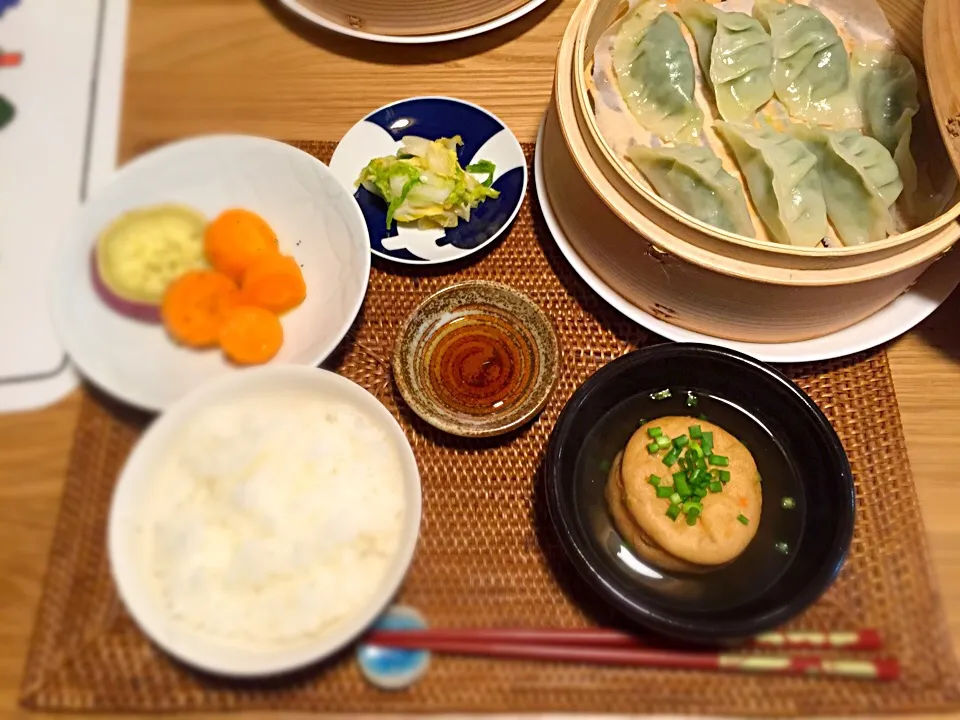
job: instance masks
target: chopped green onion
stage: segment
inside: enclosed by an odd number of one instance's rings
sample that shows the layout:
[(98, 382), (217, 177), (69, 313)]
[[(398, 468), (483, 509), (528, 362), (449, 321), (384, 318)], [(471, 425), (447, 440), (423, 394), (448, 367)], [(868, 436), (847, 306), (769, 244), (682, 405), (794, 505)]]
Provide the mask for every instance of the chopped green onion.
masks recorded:
[(784, 497), (781, 502), (781, 504), (783, 509), (795, 509), (795, 500), (791, 497)]
[(709, 488), (710, 492), (714, 493), (718, 493), (722, 491), (723, 487), (722, 483), (718, 481), (714, 481), (709, 484)]
[(689, 444), (689, 438), (685, 435), (681, 435), (681, 436), (674, 438), (672, 442), (675, 448), (680, 449)]
[(656, 489), (656, 497), (661, 498), (668, 498), (672, 496), (674, 489), (672, 486), (657, 486)]
[(685, 403), (687, 407), (695, 407), (698, 403), (698, 399), (692, 392), (688, 391)]
[(669, 438), (663, 435), (657, 437), (655, 441), (660, 449), (664, 449), (670, 446), (671, 442)]
[(707, 470), (707, 466), (706, 462), (704, 458), (698, 458), (696, 462), (695, 467), (700, 470), (706, 472)]
[(681, 511), (681, 506), (678, 504), (671, 504), (665, 514), (672, 520), (675, 522)]
[(655, 439), (662, 435), (662, 430), (658, 427), (654, 427), (652, 428), (648, 428), (647, 433), (650, 438)]
[(687, 478), (685, 473), (678, 473), (673, 476), (676, 490), (680, 495), (686, 497), (691, 494), (691, 489), (688, 483)]
[(676, 450), (671, 450), (663, 459), (662, 461), (665, 466), (670, 467), (676, 463), (678, 458), (678, 454)]
[(737, 520), (742, 524), (746, 526), (749, 522), (748, 518), (742, 514), (737, 515)]
[(682, 503), (682, 508), (685, 514), (694, 509), (699, 513), (703, 509), (702, 505), (699, 501), (691, 500)]
[(656, 454), (660, 449), (659, 445), (655, 442), (651, 442), (646, 446), (649, 453), (652, 454)]
[(650, 397), (653, 400), (664, 400), (669, 398), (673, 395), (669, 389), (665, 389), (651, 394)]
[(728, 458), (726, 456), (716, 455), (709, 455), (709, 461), (711, 465), (718, 466), (728, 466), (729, 462)]
[(697, 484), (704, 474), (703, 471), (698, 468), (694, 468), (694, 469), (689, 475), (689, 480), (691, 484)]
[(698, 497), (703, 498), (708, 495), (708, 490), (703, 487), (699, 487), (694, 490), (694, 494)]
[(696, 439), (700, 439), (702, 436), (702, 430), (700, 425), (689, 426), (688, 430), (690, 437)]
[(789, 548), (787, 543), (781, 541), (775, 544), (775, 549), (783, 554), (789, 554)]
[(725, 470), (719, 470), (718, 473), (719, 480), (723, 483), (729, 482), (731, 476), (729, 471)]
[(651, 474), (649, 478), (648, 477), (648, 482), (655, 487), (659, 485), (661, 478), (655, 474)]
[(704, 455), (710, 455), (714, 444), (713, 432), (703, 432), (701, 440), (701, 447), (703, 451)]
[(695, 526), (699, 512), (697, 511), (692, 511), (686, 515), (686, 521), (689, 526)]
[(671, 504), (680, 504), (683, 502), (683, 498), (676, 492), (670, 496)]
[(697, 460), (704, 457), (703, 451), (697, 444), (692, 444), (688, 446), (687, 453)]

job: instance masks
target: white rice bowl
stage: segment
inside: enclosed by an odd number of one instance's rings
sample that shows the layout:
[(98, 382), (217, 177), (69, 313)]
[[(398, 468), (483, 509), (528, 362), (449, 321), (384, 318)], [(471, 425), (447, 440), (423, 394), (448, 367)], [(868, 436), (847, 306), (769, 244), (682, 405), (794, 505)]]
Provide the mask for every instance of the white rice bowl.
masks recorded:
[(185, 397), (160, 417), (140, 440), (123, 469), (113, 497), (107, 529), (110, 564), (123, 602), (143, 631), (164, 650), (187, 663), (212, 673), (240, 676), (261, 676), (288, 671), (325, 658), (354, 638), (374, 620), (395, 593), (409, 565), (420, 529), (421, 489), (415, 458), (399, 424), (379, 401), (356, 384), (328, 371), (292, 366), (267, 366), (230, 375)]

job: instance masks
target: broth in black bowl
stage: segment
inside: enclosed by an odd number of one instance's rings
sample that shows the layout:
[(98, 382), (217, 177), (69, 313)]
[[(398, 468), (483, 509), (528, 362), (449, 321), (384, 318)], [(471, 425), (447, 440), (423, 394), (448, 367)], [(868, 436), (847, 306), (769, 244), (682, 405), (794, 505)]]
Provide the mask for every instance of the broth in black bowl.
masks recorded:
[[(834, 578), (849, 547), (853, 524), (854, 500), (852, 476), (838, 438), (821, 412), (792, 382), (771, 368), (738, 353), (702, 346), (676, 344), (653, 347), (624, 356), (598, 371), (574, 394), (557, 423), (548, 454), (547, 492), (552, 520), (571, 559), (590, 584), (630, 619), (663, 633), (693, 640), (714, 641), (743, 637), (777, 626), (812, 602)], [(604, 494), (613, 460), (643, 423), (667, 416), (699, 417), (722, 428), (746, 446), (756, 462), (762, 482), (762, 510), (755, 536), (740, 555), (725, 564), (689, 572), (666, 569), (642, 557), (616, 530)]]

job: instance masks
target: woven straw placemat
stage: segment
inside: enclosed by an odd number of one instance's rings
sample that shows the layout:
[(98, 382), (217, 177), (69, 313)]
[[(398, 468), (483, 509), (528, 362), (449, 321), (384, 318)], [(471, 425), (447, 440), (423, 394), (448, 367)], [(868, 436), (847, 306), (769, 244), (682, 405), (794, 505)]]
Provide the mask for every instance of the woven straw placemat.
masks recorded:
[[(839, 578), (823, 599), (791, 625), (795, 629), (878, 628), (904, 669), (897, 683), (733, 675), (513, 661), (435, 657), (427, 677), (407, 692), (383, 693), (365, 685), (349, 652), (319, 667), (266, 684), (230, 682), (202, 676), (170, 660), (143, 637), (121, 606), (109, 574), (104, 541), (108, 505), (115, 479), (145, 420), (95, 394), (84, 399), (38, 621), (22, 689), (22, 704), (31, 709), (87, 711), (171, 711), (256, 710), (425, 712), (564, 711), (656, 712), (743, 715), (843, 714), (945, 710), (960, 704), (960, 677), (936, 589), (886, 355), (877, 350), (832, 362), (790, 367), (788, 372), (825, 412), (842, 438), (856, 476), (858, 517), (851, 554)], [(604, 364), (633, 349), (657, 340), (607, 306), (578, 279), (559, 253), (528, 198), (509, 237), (464, 265), (431, 269), (376, 265), (361, 316), (329, 366), (371, 390), (400, 420), (419, 460), (423, 487), (423, 518), (419, 546), (400, 599), (419, 608), (434, 626), (576, 626), (614, 622), (568, 564), (547, 518), (540, 477), (545, 445), (559, 412), (576, 387)], [(552, 318), (563, 347), (561, 380), (553, 398), (537, 421), (506, 437), (473, 442), (445, 435), (424, 424), (403, 405), (391, 381), (388, 360), (399, 324), (427, 294), (466, 277), (496, 279), (529, 294)], [(305, 143), (303, 148), (327, 161), (332, 143)]]

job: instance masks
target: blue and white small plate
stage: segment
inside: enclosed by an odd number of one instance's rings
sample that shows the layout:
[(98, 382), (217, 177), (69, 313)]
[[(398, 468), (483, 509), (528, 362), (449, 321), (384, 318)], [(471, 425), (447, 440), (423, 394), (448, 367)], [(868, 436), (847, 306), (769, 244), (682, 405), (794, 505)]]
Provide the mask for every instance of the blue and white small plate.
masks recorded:
[[(458, 260), (490, 244), (506, 231), (519, 211), (526, 191), (527, 169), (522, 149), (516, 137), (499, 118), (478, 106), (462, 100), (445, 97), (416, 97), (389, 104), (371, 113), (349, 130), (337, 146), (330, 163), (330, 168), (341, 183), (352, 189), (366, 221), (373, 254), (396, 262), (428, 265)], [(401, 146), (401, 139), (409, 134), (432, 140), (460, 135), (464, 144), (458, 148), (458, 159), (463, 167), (483, 159), (492, 161), (496, 167), (492, 187), (501, 192), (497, 199), (487, 199), (472, 211), (470, 222), (460, 221), (456, 228), (419, 229), (416, 223), (395, 223), (388, 231), (386, 223), (387, 205), (382, 198), (356, 185), (357, 178), (371, 159), (394, 154)]]

